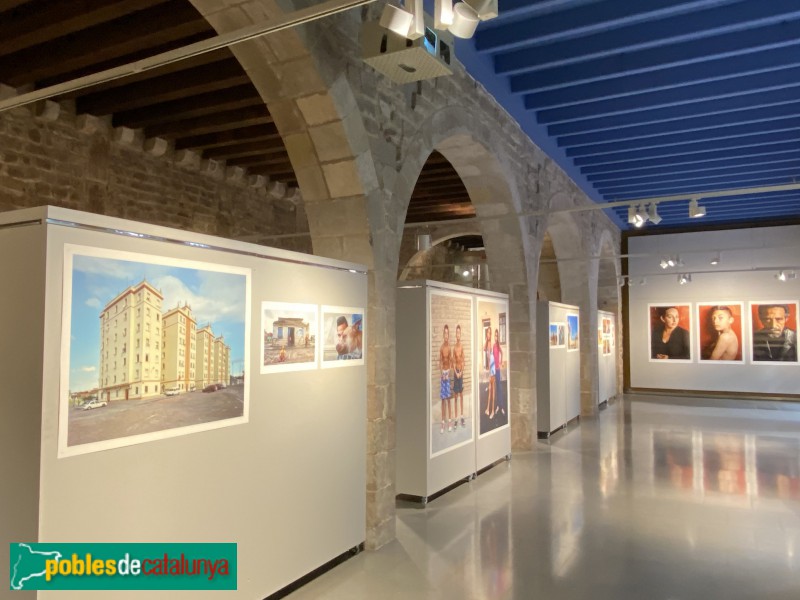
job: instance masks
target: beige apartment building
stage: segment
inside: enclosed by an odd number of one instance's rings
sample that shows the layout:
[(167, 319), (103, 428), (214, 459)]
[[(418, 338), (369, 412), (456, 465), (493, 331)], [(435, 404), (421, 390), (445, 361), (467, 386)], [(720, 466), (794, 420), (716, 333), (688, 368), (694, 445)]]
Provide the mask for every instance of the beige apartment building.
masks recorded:
[(195, 387), (196, 323), (189, 305), (179, 306), (164, 313), (162, 319), (163, 324), (162, 347), (162, 367), (161, 374), (163, 390), (177, 388), (182, 391), (189, 391)]
[(175, 388), (185, 391), (204, 387), (211, 383), (228, 383), (230, 376), (230, 347), (224, 343), (224, 337), (215, 337), (210, 324), (197, 331), (196, 320), (189, 305), (178, 306), (162, 313), (163, 295), (148, 282), (143, 281), (122, 292), (106, 305), (100, 315), (101, 327), (99, 398), (109, 401), (146, 398), (163, 394), (166, 389)]
[(100, 397), (108, 401), (150, 397), (160, 394), (161, 374), (160, 348), (161, 338), (162, 294), (145, 280), (138, 284), (127, 288), (106, 305), (100, 315), (101, 330), (99, 387)]

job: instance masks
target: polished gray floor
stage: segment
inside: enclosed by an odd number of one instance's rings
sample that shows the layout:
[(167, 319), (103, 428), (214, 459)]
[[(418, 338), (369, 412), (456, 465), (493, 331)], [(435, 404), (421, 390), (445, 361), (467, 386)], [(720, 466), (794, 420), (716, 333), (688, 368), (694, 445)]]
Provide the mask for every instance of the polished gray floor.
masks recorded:
[(435, 500), (423, 509), (404, 504), (398, 508), (397, 540), (378, 551), (362, 553), (290, 595), (291, 600), (312, 598), (491, 599), (505, 598), (651, 600), (725, 599), (800, 600), (800, 405), (642, 396), (627, 396), (592, 418), (537, 444), (535, 451), (520, 454)]

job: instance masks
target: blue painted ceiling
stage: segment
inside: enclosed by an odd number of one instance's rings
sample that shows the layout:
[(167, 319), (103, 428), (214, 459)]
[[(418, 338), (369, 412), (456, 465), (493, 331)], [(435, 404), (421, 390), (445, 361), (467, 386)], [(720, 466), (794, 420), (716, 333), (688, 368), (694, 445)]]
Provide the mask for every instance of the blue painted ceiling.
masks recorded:
[[(500, 17), (481, 24), (474, 39), (457, 43), (456, 54), (470, 73), (490, 91), (536, 143), (556, 161), (593, 200), (599, 203), (685, 195), (683, 200), (658, 204), (661, 225), (646, 224), (654, 233), (665, 227), (706, 227), (711, 224), (739, 224), (800, 218), (800, 189), (704, 199), (702, 193), (800, 183), (800, 0), (499, 0)], [(690, 220), (688, 206), (690, 195), (699, 196), (708, 216)], [(620, 226), (628, 229), (626, 205), (607, 210)]]

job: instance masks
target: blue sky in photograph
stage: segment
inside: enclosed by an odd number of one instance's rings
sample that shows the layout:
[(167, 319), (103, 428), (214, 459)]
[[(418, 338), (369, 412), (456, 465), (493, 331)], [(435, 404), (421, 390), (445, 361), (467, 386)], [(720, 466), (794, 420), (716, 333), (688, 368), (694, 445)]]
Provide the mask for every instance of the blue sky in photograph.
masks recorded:
[(146, 280), (164, 295), (162, 310), (166, 312), (180, 304), (190, 306), (199, 328), (210, 323), (215, 336), (224, 335), (225, 343), (231, 347), (231, 374), (241, 373), (244, 362), (246, 296), (246, 279), (244, 275), (106, 258), (75, 255), (73, 259), (69, 390), (76, 391), (90, 389), (97, 386), (99, 377), (100, 329), (99, 315), (107, 304), (127, 288)]
[(577, 340), (578, 336), (578, 316), (574, 315), (568, 315), (567, 318), (569, 330), (569, 335), (571, 340)]

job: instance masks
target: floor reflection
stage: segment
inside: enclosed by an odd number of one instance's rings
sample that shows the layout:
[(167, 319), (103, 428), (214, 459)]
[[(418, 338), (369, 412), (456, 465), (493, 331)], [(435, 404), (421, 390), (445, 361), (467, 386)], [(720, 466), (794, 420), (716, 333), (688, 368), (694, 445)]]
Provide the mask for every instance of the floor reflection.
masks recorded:
[(654, 480), (669, 483), (673, 488), (711, 494), (800, 500), (800, 440), (793, 436), (763, 436), (748, 434), (692, 431), (656, 430), (652, 436), (653, 474)]
[(399, 504), (397, 515), (397, 540), (376, 552), (364, 552), (292, 594), (291, 599), (340, 599), (368, 598), (481, 600), (547, 598), (562, 600), (614, 599), (701, 600), (720, 598), (727, 600), (798, 600), (800, 596), (800, 418), (800, 405), (749, 404), (733, 401), (708, 405), (705, 399), (630, 397), (536, 445), (533, 451), (513, 454), (513, 458), (429, 503), (425, 509)]

